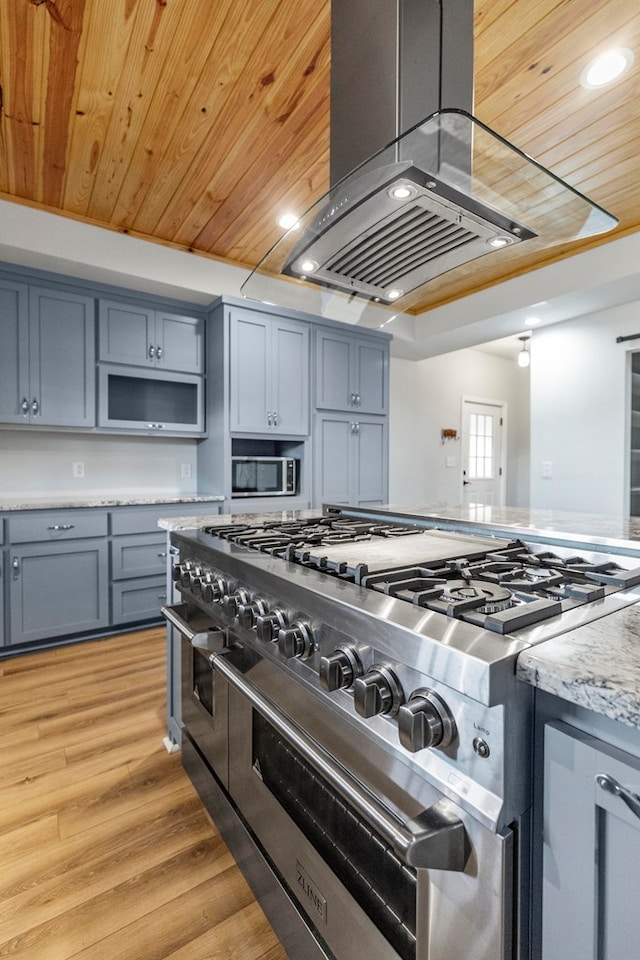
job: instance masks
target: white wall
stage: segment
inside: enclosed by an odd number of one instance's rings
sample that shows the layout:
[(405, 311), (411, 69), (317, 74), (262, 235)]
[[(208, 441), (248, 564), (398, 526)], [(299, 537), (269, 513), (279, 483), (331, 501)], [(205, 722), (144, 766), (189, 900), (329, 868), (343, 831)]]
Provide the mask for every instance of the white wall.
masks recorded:
[[(627, 441), (629, 428), (628, 353), (640, 349), (640, 339), (617, 344), (616, 337), (640, 333), (640, 302), (634, 302), (536, 331), (531, 341), (531, 506), (536, 507), (621, 515), (628, 513), (627, 482)], [(551, 463), (551, 478), (542, 478), (542, 463)]]
[[(53, 493), (56, 497), (131, 494), (143, 496), (187, 494), (197, 492), (196, 463), (196, 442), (192, 440), (146, 438), (52, 432), (0, 430), (0, 490), (4, 498), (46, 498)], [(77, 480), (72, 475), (72, 463), (79, 460), (85, 464), (85, 477)], [(191, 478), (182, 478), (182, 464), (190, 464)]]
[[(459, 502), (461, 497), (461, 441), (441, 443), (441, 428), (454, 428), (461, 434), (462, 396), (507, 402), (507, 506), (528, 505), (529, 457), (529, 375), (527, 370), (519, 369), (515, 362), (474, 349), (467, 349), (420, 361), (391, 358), (390, 393), (390, 503), (414, 503), (428, 501)], [(456, 467), (446, 467), (446, 458), (455, 455)]]

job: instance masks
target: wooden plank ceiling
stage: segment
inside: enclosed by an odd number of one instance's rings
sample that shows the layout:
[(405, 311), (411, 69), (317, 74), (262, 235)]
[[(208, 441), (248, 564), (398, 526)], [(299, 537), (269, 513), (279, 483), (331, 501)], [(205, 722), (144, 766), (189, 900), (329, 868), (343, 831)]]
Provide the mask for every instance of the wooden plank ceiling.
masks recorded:
[[(304, 212), (328, 188), (330, 30), (327, 0), (0, 0), (0, 196), (244, 266), (254, 266), (282, 233), (275, 220), (284, 211)], [(640, 227), (640, 14), (629, 0), (475, 0), (475, 115), (621, 220), (607, 240)], [(583, 248), (589, 241), (532, 254), (511, 249), (497, 273), (491, 257), (431, 282), (422, 310)], [(635, 66), (622, 82), (600, 92), (584, 90), (577, 81), (591, 54), (612, 44), (636, 50)]]

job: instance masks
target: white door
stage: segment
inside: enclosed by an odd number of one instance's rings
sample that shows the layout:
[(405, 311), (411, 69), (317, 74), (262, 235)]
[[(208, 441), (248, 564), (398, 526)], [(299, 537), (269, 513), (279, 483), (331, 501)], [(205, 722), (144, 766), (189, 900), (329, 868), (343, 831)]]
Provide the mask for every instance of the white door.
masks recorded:
[(468, 505), (475, 505), (479, 507), (504, 505), (504, 481), (502, 460), (503, 405), (469, 400), (463, 400), (462, 434), (463, 484), (463, 502)]

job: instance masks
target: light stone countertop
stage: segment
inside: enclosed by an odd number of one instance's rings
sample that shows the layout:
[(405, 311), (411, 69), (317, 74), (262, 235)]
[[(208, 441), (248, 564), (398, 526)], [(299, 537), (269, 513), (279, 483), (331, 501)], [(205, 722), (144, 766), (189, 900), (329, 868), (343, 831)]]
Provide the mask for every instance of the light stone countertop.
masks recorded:
[(520, 654), (517, 663), (517, 677), (535, 687), (592, 711), (640, 730), (640, 603), (625, 608), (568, 633), (546, 641)]
[(0, 497), (0, 513), (5, 512), (36, 510), (96, 508), (137, 505), (142, 506), (151, 505), (186, 504), (203, 503), (203, 507), (207, 503), (224, 501), (224, 496), (204, 494), (156, 494), (152, 496), (138, 493), (117, 493), (110, 492), (103, 494), (97, 493), (87, 496), (49, 497), (45, 499), (41, 497)]
[(172, 532), (178, 532), (188, 530), (194, 530), (204, 526), (228, 526), (234, 524), (257, 524), (267, 521), (291, 521), (297, 519), (312, 519), (317, 518), (322, 514), (320, 509), (314, 510), (284, 510), (261, 513), (224, 514), (189, 516), (182, 517), (176, 516), (161, 518), (158, 522), (159, 527)]

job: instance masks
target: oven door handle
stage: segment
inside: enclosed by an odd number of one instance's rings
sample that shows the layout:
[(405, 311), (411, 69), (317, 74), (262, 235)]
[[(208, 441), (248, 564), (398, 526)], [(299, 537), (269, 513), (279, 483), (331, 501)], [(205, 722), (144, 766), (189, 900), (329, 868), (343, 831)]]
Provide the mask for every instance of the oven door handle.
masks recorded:
[(191, 643), (194, 648), (201, 649), (212, 653), (220, 651), (220, 641), (213, 642), (215, 636), (219, 638), (221, 632), (220, 628), (214, 627), (204, 631), (195, 631), (183, 616), (187, 609), (187, 603), (181, 603), (171, 606), (161, 606), (161, 612), (165, 619), (170, 623)]
[(446, 800), (439, 801), (413, 819), (407, 819), (403, 824), (384, 806), (354, 781), (338, 763), (319, 749), (315, 743), (283, 716), (261, 692), (224, 657), (216, 656), (213, 660), (214, 669), (226, 678), (251, 704), (298, 752), (367, 823), (391, 846), (402, 861), (411, 867), (463, 872), (470, 851), (464, 824), (448, 807)]

